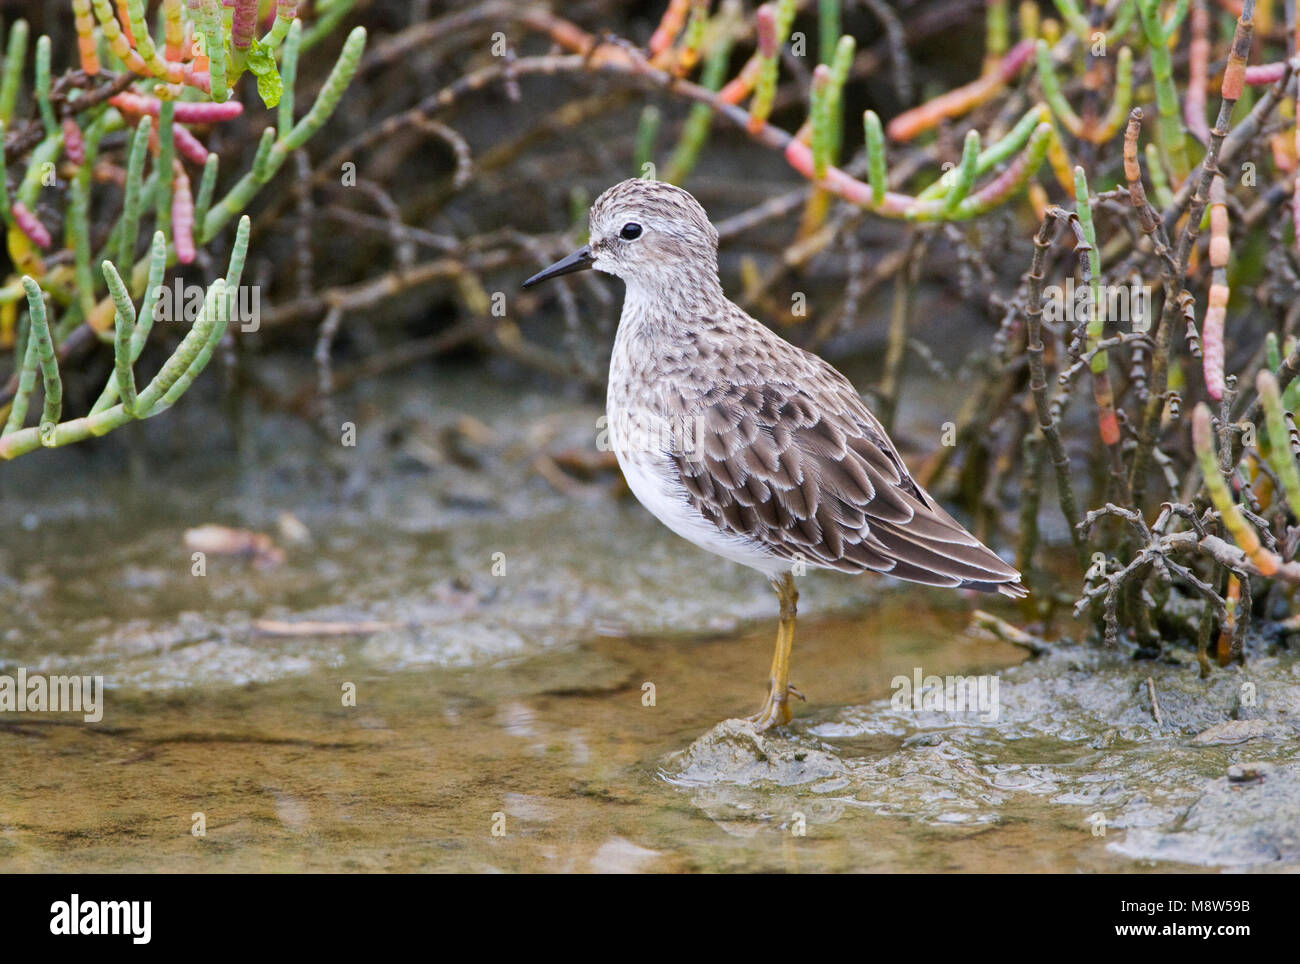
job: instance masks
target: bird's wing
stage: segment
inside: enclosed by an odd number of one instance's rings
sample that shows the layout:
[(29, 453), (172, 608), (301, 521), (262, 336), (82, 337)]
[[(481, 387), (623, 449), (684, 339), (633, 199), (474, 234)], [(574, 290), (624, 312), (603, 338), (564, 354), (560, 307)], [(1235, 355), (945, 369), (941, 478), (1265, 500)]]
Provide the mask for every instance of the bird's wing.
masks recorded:
[(870, 570), (925, 584), (950, 587), (965, 586), (1023, 596), (1018, 573), (952, 518), (912, 480), (887, 434), (844, 377), (816, 356), (801, 353), (800, 385), (785, 381), (715, 386), (698, 398), (690, 437), (672, 455), (692, 505), (721, 530), (755, 539), (779, 557), (848, 572)]

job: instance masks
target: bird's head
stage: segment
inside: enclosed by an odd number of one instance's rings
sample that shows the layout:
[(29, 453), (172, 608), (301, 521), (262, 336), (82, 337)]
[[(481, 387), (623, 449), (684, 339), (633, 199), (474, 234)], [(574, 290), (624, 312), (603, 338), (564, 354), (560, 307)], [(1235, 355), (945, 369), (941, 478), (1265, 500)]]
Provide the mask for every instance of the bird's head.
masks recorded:
[(569, 272), (592, 268), (620, 277), (631, 286), (658, 288), (701, 280), (717, 285), (717, 258), (718, 234), (700, 204), (685, 190), (659, 181), (631, 178), (608, 189), (595, 201), (590, 212), (589, 244), (523, 282), (527, 287)]

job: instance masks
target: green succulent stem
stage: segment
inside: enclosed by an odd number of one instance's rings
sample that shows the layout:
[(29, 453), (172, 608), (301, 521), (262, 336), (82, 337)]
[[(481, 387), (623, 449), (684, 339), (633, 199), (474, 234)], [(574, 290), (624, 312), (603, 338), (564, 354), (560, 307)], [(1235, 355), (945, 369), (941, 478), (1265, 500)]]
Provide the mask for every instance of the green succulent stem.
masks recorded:
[(966, 135), (961, 162), (956, 169), (957, 177), (953, 186), (944, 199), (943, 216), (950, 217), (968, 196), (973, 188), (978, 172), (978, 163), (980, 151), (980, 137), (978, 131), (971, 129)]
[(155, 199), (155, 228), (164, 231), (170, 236), (173, 193), (174, 123), (174, 102), (164, 100), (160, 106), (158, 132), (158, 154), (156, 168), (158, 181)]
[(115, 364), (114, 382), (125, 413), (135, 417), (137, 397), (133, 368), (134, 359), (131, 355), (131, 343), (133, 339), (136, 320), (135, 308), (125, 284), (110, 261), (102, 262), (101, 269), (115, 307), (114, 351)]
[(878, 205), (888, 189), (887, 172), (887, 164), (883, 128), (879, 117), (874, 111), (868, 110), (863, 113), (867, 156), (868, 160), (868, 177), (872, 195), (873, 204)]
[(7, 42), (3, 70), (0, 74), (0, 121), (8, 126), (12, 120), (17, 97), (20, 88), (28, 44), (29, 28), (26, 20), (18, 19), (11, 25)]
[(1170, 35), (1160, 17), (1158, 0), (1136, 0), (1147, 41), (1153, 80), (1156, 92), (1158, 119), (1157, 131), (1160, 148), (1175, 179), (1181, 183), (1188, 175), (1189, 165), (1180, 110), (1180, 100), (1173, 78), (1172, 58), (1168, 44)]
[(280, 63), (280, 73), (283, 87), (277, 110), (277, 125), (280, 137), (285, 137), (294, 126), (295, 96), (294, 90), (302, 36), (302, 23), (295, 19), (287, 30), (287, 37)]
[(211, 99), (218, 103), (227, 101), (229, 94), (222, 5), (221, 0), (200, 0), (200, 14), (198, 28), (203, 37), (204, 52), (208, 56)]
[[(668, 163), (663, 179), (670, 183), (680, 184), (694, 167), (706, 141), (713, 117), (713, 110), (706, 104), (699, 103), (692, 106), (678, 143)], [(709, 90), (717, 91), (725, 80), (733, 43), (729, 32), (721, 32), (708, 55), (701, 78), (701, 84)], [(640, 134), (638, 140), (638, 157), (640, 148)], [(643, 168), (638, 164), (638, 176)], [(650, 142), (654, 139), (651, 133)]]
[(36, 372), (39, 366), (44, 392), (44, 404), (39, 427), (32, 430), (33, 448), (48, 444), (50, 433), (59, 420), (62, 408), (62, 385), (46, 311), (43, 291), (35, 279), (25, 275), (21, 281), (27, 301), (29, 323), (19, 386), (3, 433), (0, 437), (0, 452), (8, 441), (21, 433), (31, 394), (34, 389)]
[(1256, 383), (1267, 426), (1267, 460), (1279, 478), (1288, 503), (1293, 513), (1300, 512), (1300, 472), (1290, 448), (1286, 414), (1276, 378), (1271, 371), (1261, 370), (1257, 376)]
[[(1044, 118), (1044, 107), (1036, 106), (1028, 110), (1011, 130), (1001, 139), (981, 152), (976, 163), (976, 176), (981, 176), (996, 166), (1011, 158), (1023, 148)], [(933, 185), (920, 192), (917, 199), (925, 201), (943, 197), (953, 188), (959, 175), (958, 168), (947, 170)]]
[(356, 71), (365, 45), (366, 33), (364, 28), (358, 26), (349, 34), (339, 57), (311, 108), (287, 133), (275, 140), (261, 164), (255, 162), (254, 169), (242, 177), (221, 200), (215, 202), (204, 218), (197, 240), (205, 244), (233, 217), (239, 214), (291, 154), (322, 128), (333, 112)]
[(39, 114), (47, 135), (54, 135), (58, 129), (51, 102), (51, 79), (50, 75), (51, 53), (51, 42), (48, 35), (42, 35), (37, 39), (35, 63), (35, 96)]
[(654, 162), (654, 149), (662, 117), (660, 110), (654, 105), (646, 105), (639, 116), (634, 146), (633, 169), (634, 176), (642, 177), (647, 167)]

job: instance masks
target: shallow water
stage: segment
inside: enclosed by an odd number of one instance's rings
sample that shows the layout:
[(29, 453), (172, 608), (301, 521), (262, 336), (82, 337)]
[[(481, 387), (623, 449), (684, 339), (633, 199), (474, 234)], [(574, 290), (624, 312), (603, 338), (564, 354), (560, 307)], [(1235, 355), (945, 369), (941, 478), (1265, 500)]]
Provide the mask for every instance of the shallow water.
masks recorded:
[[(0, 862), (6, 871), (65, 870), (1072, 870), (1134, 865), (1109, 853), (1067, 809), (1028, 804), (1021, 815), (972, 826), (934, 824), (874, 813), (866, 804), (825, 792), (744, 813), (727, 795), (673, 785), (659, 772), (676, 752), (723, 716), (757, 709), (769, 641), (766, 631), (727, 639), (600, 639), (544, 656), (476, 669), (384, 673), (354, 644), (338, 644), (335, 670), (245, 686), (148, 693), (114, 691), (102, 724), (8, 722), (0, 726), (7, 776), (0, 797)], [(823, 716), (829, 704), (887, 694), (887, 680), (921, 660), (938, 672), (965, 672), (1018, 658), (1008, 647), (965, 638), (960, 613), (926, 613), (900, 634), (905, 612), (897, 602), (859, 620), (809, 623), (798, 648), (799, 679)], [(357, 685), (357, 707), (342, 707), (339, 687), (349, 680)], [(190, 834), (195, 812), (205, 814), (207, 837)], [(642, 685), (655, 683), (656, 706), (642, 706)], [(802, 811), (807, 835), (794, 836), (789, 822)], [(497, 814), (504, 814), (504, 836), (492, 835)]]
[[(0, 672), (104, 674), (109, 690), (101, 723), (59, 714), (0, 713), (0, 870), (684, 870), (1079, 871), (1296, 868), (1300, 861), (1294, 826), (1297, 667), (1286, 652), (1261, 654), (1249, 670), (1261, 698), (1243, 707), (1237, 670), (1199, 686), (1192, 663), (1115, 664), (1085, 649), (1024, 665), (1020, 649), (967, 633), (970, 609), (998, 602), (819, 573), (805, 581), (792, 677), (807, 697), (788, 732), (760, 739), (724, 719), (758, 709), (775, 629), (775, 598), (760, 576), (708, 557), (664, 531), (634, 503), (610, 497), (614, 473), (599, 471), (559, 491), (537, 473), (537, 455), (590, 447), (598, 409), (579, 400), (515, 396), (452, 375), (378, 399), (353, 399), (360, 427), (357, 449), (342, 449), (294, 421), (260, 420), (255, 433), (207, 440), (180, 406), (157, 424), (96, 443), (101, 451), (37, 453), (0, 476), (0, 602), (9, 617), (0, 638)], [(1002, 716), (996, 721), (890, 707), (892, 679), (924, 675), (1000, 674)], [(198, 577), (182, 533), (203, 522), (267, 531), (286, 551), (278, 567), (212, 555)], [(343, 636), (270, 633), (299, 621), (383, 621), (384, 629)], [(1233, 744), (1193, 739), (1217, 722), (1258, 719), (1259, 730)], [(1142, 684), (1148, 675), (1164, 701), (1164, 724), (1154, 723)], [(290, 511), (311, 536), (296, 544), (276, 522)], [(1229, 782), (1227, 767), (1248, 763), (1263, 775)]]

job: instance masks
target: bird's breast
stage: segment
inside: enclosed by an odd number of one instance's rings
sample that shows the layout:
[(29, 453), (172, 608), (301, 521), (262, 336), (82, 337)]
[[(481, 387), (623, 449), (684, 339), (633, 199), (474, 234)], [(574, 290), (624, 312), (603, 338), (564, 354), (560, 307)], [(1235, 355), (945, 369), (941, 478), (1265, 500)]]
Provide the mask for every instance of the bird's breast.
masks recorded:
[(791, 567), (788, 561), (776, 556), (757, 540), (720, 529), (693, 504), (680, 474), (679, 459), (701, 456), (703, 433), (702, 417), (672, 406), (660, 406), (664, 396), (640, 383), (619, 379), (612, 370), (607, 408), (607, 437), (630, 489), (639, 502), (667, 528), (701, 548), (728, 559), (762, 571), (770, 577)]

